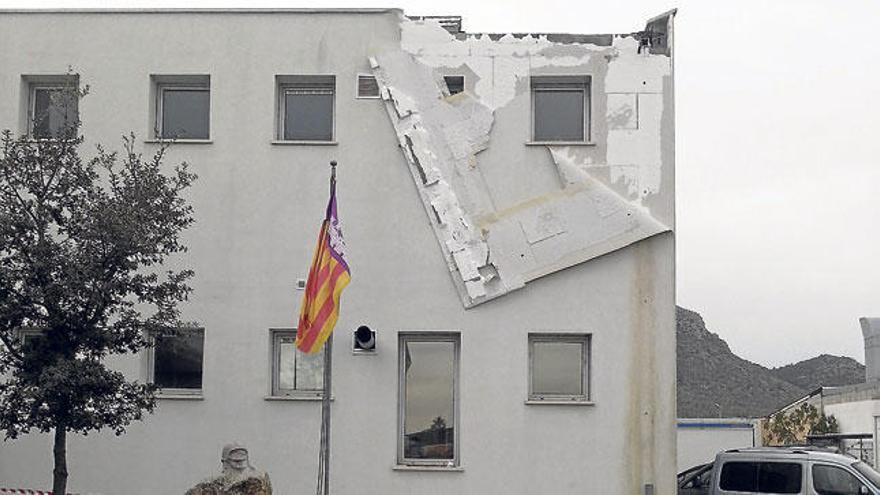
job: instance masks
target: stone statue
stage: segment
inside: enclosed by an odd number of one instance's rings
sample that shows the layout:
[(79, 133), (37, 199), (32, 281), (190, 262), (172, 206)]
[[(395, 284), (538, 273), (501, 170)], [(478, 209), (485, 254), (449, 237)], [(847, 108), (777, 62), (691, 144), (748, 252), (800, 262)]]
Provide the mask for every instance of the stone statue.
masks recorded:
[(187, 491), (185, 495), (272, 495), (272, 490), (268, 474), (257, 470), (250, 464), (247, 448), (237, 443), (225, 445), (222, 450), (221, 459), (222, 472), (219, 476), (202, 482)]

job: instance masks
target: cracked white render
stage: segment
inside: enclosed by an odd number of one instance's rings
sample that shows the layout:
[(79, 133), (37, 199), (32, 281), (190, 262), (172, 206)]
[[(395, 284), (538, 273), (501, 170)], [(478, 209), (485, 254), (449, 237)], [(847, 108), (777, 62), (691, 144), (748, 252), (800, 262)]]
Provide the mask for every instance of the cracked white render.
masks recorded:
[[(638, 53), (638, 41), (631, 37), (615, 37), (611, 46), (555, 43), (542, 36), (515, 37), (507, 34), (494, 42), (488, 35), (469, 35), (459, 40), (434, 21), (401, 19), (401, 50), (378, 54), (370, 60), (392, 123), (464, 306), (468, 308), (522, 287), (527, 282), (669, 230), (642, 205), (643, 198), (659, 192), (661, 176), (661, 121), (663, 113), (663, 78), (671, 73), (669, 57)], [(537, 73), (565, 74), (564, 69), (584, 67), (595, 57), (607, 66), (601, 95), (593, 94), (593, 98), (605, 98), (607, 131), (605, 163), (594, 163), (582, 146), (547, 145), (559, 178), (559, 190), (539, 195), (499, 210), (493, 205), (485, 177), (479, 171), (483, 158), (479, 153), (495, 143), (523, 147), (513, 136), (498, 136), (493, 127), (496, 112), (518, 98), (517, 88)], [(465, 67), (477, 77), (472, 90), (445, 97), (440, 69), (453, 69)], [(622, 182), (627, 190), (624, 195), (590, 173), (606, 167), (611, 184)]]

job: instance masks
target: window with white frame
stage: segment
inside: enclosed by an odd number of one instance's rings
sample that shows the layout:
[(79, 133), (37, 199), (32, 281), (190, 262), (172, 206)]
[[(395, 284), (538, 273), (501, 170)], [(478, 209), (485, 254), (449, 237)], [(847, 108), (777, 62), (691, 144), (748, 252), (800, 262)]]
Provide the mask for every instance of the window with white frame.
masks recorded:
[(319, 352), (310, 354), (299, 351), (295, 346), (296, 330), (290, 329), (271, 329), (272, 375), (271, 393), (273, 397), (312, 397), (319, 398), (323, 396), (323, 346)]
[(277, 139), (282, 141), (305, 142), (334, 142), (335, 76), (329, 75), (293, 75), (291, 76), (276, 76), (277, 96)]
[(529, 371), (529, 401), (566, 401), (587, 402), (591, 401), (590, 390), (590, 334), (583, 334), (530, 333), (528, 337)]
[(531, 80), (532, 112), (532, 140), (536, 142), (588, 142), (590, 138), (590, 80), (588, 76), (533, 76)]
[(28, 135), (34, 139), (55, 139), (63, 137), (74, 137), (76, 132), (75, 126), (78, 119), (78, 104), (79, 98), (78, 77), (74, 75), (56, 75), (54, 76), (25, 76), (28, 89)]
[(173, 334), (154, 338), (154, 345), (148, 350), (149, 366), (148, 381), (158, 386), (162, 394), (201, 394), (203, 385), (204, 337), (204, 328), (180, 328)]
[(210, 140), (210, 75), (152, 75), (155, 92), (155, 137), (159, 139), (180, 140)]
[(428, 465), (457, 466), (459, 462), (459, 391), (458, 378), (460, 347), (460, 337), (458, 333), (400, 333), (399, 338), (399, 402), (398, 463), (404, 465)]
[(445, 83), (449, 94), (454, 95), (460, 93), (464, 91), (464, 75), (449, 75), (443, 77)]
[(357, 85), (356, 98), (361, 99), (375, 99), (380, 98), (380, 91), (377, 79), (373, 75), (359, 74), (357, 77)]

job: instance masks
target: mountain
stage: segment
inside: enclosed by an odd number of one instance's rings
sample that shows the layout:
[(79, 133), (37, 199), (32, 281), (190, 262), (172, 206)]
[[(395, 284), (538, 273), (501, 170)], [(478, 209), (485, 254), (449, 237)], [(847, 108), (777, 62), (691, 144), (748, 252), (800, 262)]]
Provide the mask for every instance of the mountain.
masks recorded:
[(772, 369), (773, 374), (779, 378), (807, 390), (814, 390), (821, 386), (837, 386), (865, 382), (865, 366), (850, 357), (837, 356), (822, 354), (823, 355), (794, 364)]
[(677, 307), (678, 417), (757, 417), (765, 415), (807, 394), (820, 386), (830, 386), (864, 382), (864, 366), (850, 358), (825, 355), (772, 370), (736, 356), (722, 338), (708, 330), (703, 319), (697, 312)]
[(717, 335), (708, 331), (702, 318), (698, 313), (678, 307), (677, 316), (678, 417), (747, 417), (763, 415), (773, 411), (778, 407), (805, 395), (801, 387), (776, 377), (769, 369), (736, 356), (730, 349), (726, 342)]

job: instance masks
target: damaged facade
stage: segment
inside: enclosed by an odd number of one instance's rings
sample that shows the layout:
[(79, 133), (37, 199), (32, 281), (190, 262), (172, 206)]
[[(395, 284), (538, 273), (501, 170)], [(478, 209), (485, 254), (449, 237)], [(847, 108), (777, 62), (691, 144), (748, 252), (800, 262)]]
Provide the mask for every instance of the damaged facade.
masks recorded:
[[(317, 226), (326, 200), (327, 161), (339, 161), (338, 205), (353, 273), (335, 332), (332, 483), (335, 493), (675, 493), (675, 412), (673, 11), (653, 19), (643, 28), (621, 35), (473, 34), (462, 32), (459, 18), (409, 18), (396, 8), (355, 10), (64, 12), (0, 12), (0, 105), (0, 127), (27, 133), (34, 92), (72, 68), (92, 91), (78, 107), (88, 145), (99, 142), (109, 147), (130, 130), (140, 134), (146, 154), (156, 149), (157, 129), (171, 110), (165, 91), (201, 91), (210, 103), (203, 135), (174, 144), (168, 162), (187, 160), (200, 176), (190, 195), (197, 221), (185, 239), (191, 250), (181, 262), (195, 270), (194, 291), (183, 316), (201, 325), (198, 386), (161, 398), (157, 412), (120, 438), (103, 434), (70, 440), (70, 491), (86, 493), (177, 493), (214, 472), (220, 447), (233, 440), (247, 444), (254, 462), (269, 471), (277, 493), (301, 493), (314, 489), (320, 412), (316, 395), (279, 390), (286, 332), (292, 331)], [(0, 448), (0, 486), (45, 487), (50, 471), (50, 438), (34, 434)], [(115, 363), (133, 379), (155, 379), (157, 356), (150, 354)], [(377, 351), (370, 355), (351, 352), (351, 332), (363, 324), (377, 331)], [(297, 111), (306, 112), (325, 133), (299, 135)]]

